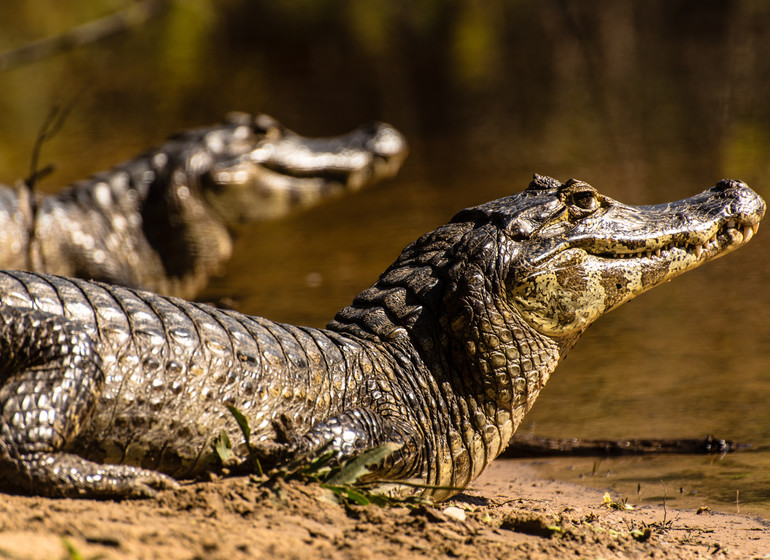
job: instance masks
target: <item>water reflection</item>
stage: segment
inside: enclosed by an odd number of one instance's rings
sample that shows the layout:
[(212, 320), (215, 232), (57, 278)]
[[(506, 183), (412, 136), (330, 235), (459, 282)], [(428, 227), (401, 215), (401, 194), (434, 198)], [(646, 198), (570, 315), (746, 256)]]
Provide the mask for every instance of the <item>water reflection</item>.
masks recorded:
[[(399, 180), (282, 222), (245, 231), (225, 275), (210, 286), (208, 297), (233, 296), (244, 310), (275, 319), (319, 326), (375, 279), (407, 242), (448, 219), (456, 210), (524, 188), (533, 172), (584, 179), (614, 198), (637, 205), (687, 197), (724, 177), (741, 178), (767, 198), (770, 156), (770, 5), (760, 0), (703, 3), (696, 0), (574, 1), (310, 1), (180, 0), (168, 3), (166, 12), (131, 32), (7, 71), (0, 78), (0, 160), (4, 182), (25, 176), (35, 133), (54, 100), (79, 98), (64, 132), (44, 147), (43, 160), (57, 163), (57, 172), (40, 186), (48, 190), (129, 157), (178, 128), (213, 122), (229, 110), (265, 111), (311, 136), (339, 133), (371, 119), (387, 120), (406, 133), (413, 150)], [(555, 375), (523, 428), (554, 436), (611, 437), (663, 437), (715, 435), (763, 445), (770, 442), (770, 367), (769, 294), (766, 288), (770, 247), (762, 230), (748, 247), (639, 298), (596, 323)], [(115, 8), (112, 2), (40, 0), (0, 4), (0, 49), (9, 49), (96, 18)], [(666, 458), (695, 480), (709, 468), (695, 460)], [(746, 459), (748, 472), (767, 472), (770, 456), (759, 452)], [(715, 477), (698, 492), (720, 496), (734, 491)], [(770, 488), (766, 476), (749, 479), (759, 505)]]

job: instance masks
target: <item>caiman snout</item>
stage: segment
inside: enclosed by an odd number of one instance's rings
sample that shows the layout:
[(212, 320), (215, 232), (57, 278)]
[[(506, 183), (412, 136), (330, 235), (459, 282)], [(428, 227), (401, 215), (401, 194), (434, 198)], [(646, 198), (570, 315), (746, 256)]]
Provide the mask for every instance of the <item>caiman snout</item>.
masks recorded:
[(759, 224), (765, 213), (766, 207), (765, 201), (743, 181), (738, 180), (722, 179), (710, 191), (732, 201), (725, 212), (733, 219), (728, 218), (727, 227), (733, 227), (740, 226), (744, 237), (744, 243), (751, 239), (757, 231)]
[(385, 178), (394, 176), (399, 170), (408, 153), (408, 145), (403, 135), (390, 125), (378, 122), (369, 125), (368, 130), (363, 129), (370, 136), (363, 147), (374, 156), (374, 174), (380, 177)]
[(385, 123), (376, 122), (360, 129), (366, 139), (364, 147), (374, 155), (380, 157), (386, 158), (397, 157), (403, 158), (406, 154), (408, 150), (407, 144), (403, 135), (391, 126)]

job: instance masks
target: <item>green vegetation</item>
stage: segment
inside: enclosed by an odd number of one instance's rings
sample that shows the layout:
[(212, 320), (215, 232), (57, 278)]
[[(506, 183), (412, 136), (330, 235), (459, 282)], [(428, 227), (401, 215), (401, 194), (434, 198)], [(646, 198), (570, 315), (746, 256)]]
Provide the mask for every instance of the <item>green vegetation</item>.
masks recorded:
[(99, 560), (104, 557), (102, 554), (86, 557), (82, 554), (68, 538), (62, 536), (61, 540), (64, 547), (65, 547), (67, 556), (65, 557), (69, 560)]
[(625, 496), (621, 501), (613, 500), (609, 492), (605, 492), (603, 499), (603, 504), (606, 508), (622, 511), (630, 511), (634, 509), (634, 507), (627, 503), (627, 499)]
[[(243, 436), (248, 453), (247, 461), (251, 461), (254, 467), (253, 481), (281, 496), (281, 482), (294, 481), (310, 484), (317, 484), (326, 491), (323, 497), (345, 505), (374, 505), (385, 507), (394, 505), (411, 506), (425, 504), (427, 500), (418, 496), (401, 496), (402, 492), (398, 492), (399, 487), (420, 488), (439, 488), (416, 481), (383, 481), (368, 476), (371, 472), (370, 467), (381, 463), (402, 447), (400, 444), (389, 442), (361, 454), (347, 461), (338, 463), (333, 450), (323, 450), (319, 455), (286, 467), (271, 469), (265, 473), (257, 457), (258, 453), (251, 443), (251, 430), (247, 418), (235, 407), (227, 405), (228, 409), (233, 416)], [(214, 441), (214, 448), (224, 468), (236, 464), (237, 458), (231, 440), (226, 431), (222, 430)]]

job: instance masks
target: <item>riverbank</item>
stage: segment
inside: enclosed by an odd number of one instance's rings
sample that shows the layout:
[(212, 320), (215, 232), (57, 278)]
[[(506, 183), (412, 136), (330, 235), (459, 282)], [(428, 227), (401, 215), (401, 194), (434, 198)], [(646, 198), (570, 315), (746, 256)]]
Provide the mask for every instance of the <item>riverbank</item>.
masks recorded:
[(496, 462), (468, 490), (454, 499), (434, 506), (380, 508), (374, 505), (345, 507), (320, 499), (320, 488), (291, 483), (282, 487), (281, 498), (243, 478), (185, 485), (180, 490), (164, 492), (157, 500), (106, 502), (86, 500), (60, 500), (2, 495), (0, 499), (0, 557), (20, 559), (101, 558), (111, 559), (134, 558), (192, 559), (301, 558), (366, 559), (386, 556), (390, 558), (518, 558), (539, 559), (570, 558), (770, 558), (770, 523), (757, 518), (706, 511), (678, 510), (655, 505), (626, 509), (621, 501), (606, 501), (602, 493), (567, 483), (539, 479), (532, 468), (525, 464)]

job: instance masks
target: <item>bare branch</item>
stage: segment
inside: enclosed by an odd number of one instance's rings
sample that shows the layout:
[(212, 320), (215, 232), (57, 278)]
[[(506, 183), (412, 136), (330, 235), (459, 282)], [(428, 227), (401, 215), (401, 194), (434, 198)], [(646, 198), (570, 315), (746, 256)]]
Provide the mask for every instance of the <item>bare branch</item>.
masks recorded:
[(164, 11), (168, 4), (168, 0), (142, 0), (121, 11), (71, 29), (59, 35), (39, 40), (21, 47), (0, 53), (0, 72), (78, 47), (99, 41), (141, 25)]

